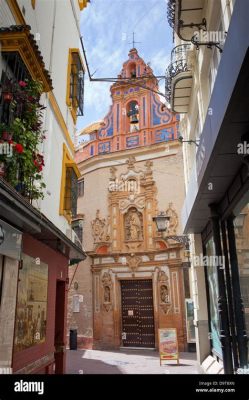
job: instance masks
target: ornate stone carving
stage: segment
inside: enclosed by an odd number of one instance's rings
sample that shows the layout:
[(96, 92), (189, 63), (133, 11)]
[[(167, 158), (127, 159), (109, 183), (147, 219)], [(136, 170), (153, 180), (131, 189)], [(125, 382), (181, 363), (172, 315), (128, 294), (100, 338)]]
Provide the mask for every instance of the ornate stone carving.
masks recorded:
[(168, 277), (166, 273), (164, 272), (166, 271), (160, 270), (158, 276), (158, 281), (161, 282), (166, 282), (168, 281)]
[(116, 179), (116, 174), (117, 168), (113, 166), (113, 167), (110, 168), (111, 178), (109, 179), (114, 180)]
[(129, 195), (128, 199), (120, 200), (119, 205), (120, 210), (123, 215), (128, 209), (131, 205), (134, 205), (140, 212), (144, 209), (145, 205), (145, 199), (140, 197), (136, 197), (134, 194), (130, 194), (132, 195)]
[(109, 227), (109, 223), (110, 217), (108, 217), (108, 221), (107, 223), (105, 218), (101, 219), (100, 216), (100, 212), (98, 209), (96, 213), (96, 219), (91, 222), (92, 230), (92, 234), (94, 239), (94, 243), (96, 243), (105, 242), (110, 240)]
[(104, 288), (104, 303), (109, 303), (111, 302), (110, 291), (110, 287), (106, 286)]
[(124, 217), (125, 221), (125, 240), (134, 241), (138, 241), (143, 239), (143, 218), (142, 214), (135, 208), (133, 207), (128, 210)]
[(169, 303), (169, 293), (168, 286), (164, 285), (161, 285), (160, 288), (160, 295), (161, 303)]
[(160, 307), (165, 314), (167, 314), (171, 311), (172, 305), (171, 307), (170, 294), (169, 283), (169, 279), (165, 271), (161, 270), (160, 270), (158, 275), (159, 289), (159, 295)]
[(112, 285), (112, 281), (111, 276), (109, 272), (104, 272), (103, 276), (102, 277), (103, 293), (103, 306), (104, 308), (107, 312), (111, 310), (112, 308), (111, 291)]
[(134, 163), (135, 165), (136, 160), (134, 156), (130, 156), (126, 161), (127, 165), (128, 165), (128, 169), (134, 170), (135, 166)]
[(131, 269), (133, 273), (137, 270), (139, 265), (141, 262), (141, 258), (136, 256), (133, 254), (127, 258), (129, 268)]
[(173, 203), (169, 203), (169, 206), (167, 210), (166, 211), (166, 215), (170, 217), (168, 230), (167, 233), (168, 235), (172, 235), (176, 234), (176, 229), (178, 225), (178, 216), (174, 208), (173, 207)]
[(132, 156), (126, 161), (128, 172), (124, 174), (124, 173), (120, 175), (120, 179), (124, 181), (125, 181), (132, 178), (137, 178), (135, 179), (143, 178), (144, 176), (144, 172), (141, 170), (136, 170), (135, 165), (136, 160), (134, 156)]
[(104, 273), (102, 277), (102, 282), (103, 286), (107, 286), (111, 287), (112, 285), (112, 281), (111, 276), (109, 272), (104, 272)]
[(152, 168), (151, 167), (153, 166), (153, 162), (151, 160), (147, 160), (145, 164), (146, 168), (146, 170), (150, 172), (151, 170), (152, 172)]

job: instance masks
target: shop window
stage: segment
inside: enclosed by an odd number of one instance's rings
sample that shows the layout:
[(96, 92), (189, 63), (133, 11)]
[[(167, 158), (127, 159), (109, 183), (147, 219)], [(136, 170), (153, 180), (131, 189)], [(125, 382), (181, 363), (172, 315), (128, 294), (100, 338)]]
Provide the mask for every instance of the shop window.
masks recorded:
[(76, 122), (78, 116), (83, 116), (84, 98), (84, 78), (85, 72), (82, 60), (78, 49), (70, 49), (69, 54), (68, 66), (67, 89), (67, 97), (66, 102), (71, 111), (74, 122)]
[[(249, 202), (241, 210), (234, 221), (234, 225), (236, 241), (237, 257), (238, 259), (239, 275), (241, 294), (242, 299), (244, 307), (245, 322), (247, 335), (249, 336)], [(249, 353), (248, 355), (248, 361), (249, 359)]]
[[(219, 299), (218, 277), (217, 270), (211, 262), (209, 263), (211, 264), (206, 266), (206, 270), (207, 284), (209, 296), (209, 317), (210, 331), (209, 333), (212, 346), (212, 352), (222, 358), (222, 352), (220, 339), (219, 322), (218, 297)], [(213, 238), (209, 238), (211, 239), (206, 243), (205, 248), (205, 254), (210, 261), (216, 255), (215, 251)]]

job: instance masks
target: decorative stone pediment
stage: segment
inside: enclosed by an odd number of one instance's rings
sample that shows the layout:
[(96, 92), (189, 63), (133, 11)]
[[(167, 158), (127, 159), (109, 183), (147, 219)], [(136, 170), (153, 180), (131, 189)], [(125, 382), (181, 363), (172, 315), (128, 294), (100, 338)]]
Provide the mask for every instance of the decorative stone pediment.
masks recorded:
[(127, 180), (134, 178), (140, 178), (140, 179), (144, 178), (144, 171), (136, 169), (135, 164), (136, 160), (134, 156), (131, 156), (126, 162), (128, 170), (124, 175), (124, 173), (120, 175), (120, 180), (126, 181)]
[(137, 196), (131, 193), (127, 199), (123, 199), (119, 201), (119, 207), (122, 214), (125, 214), (128, 210), (129, 208), (133, 206), (137, 208), (141, 213), (145, 206), (145, 199), (142, 197)]

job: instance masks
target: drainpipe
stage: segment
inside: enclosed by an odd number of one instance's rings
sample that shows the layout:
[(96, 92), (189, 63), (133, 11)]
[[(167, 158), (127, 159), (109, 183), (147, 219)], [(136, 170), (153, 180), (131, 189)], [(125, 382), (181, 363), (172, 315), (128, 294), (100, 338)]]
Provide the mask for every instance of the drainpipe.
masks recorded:
[[(217, 265), (218, 287), (219, 291), (218, 306), (220, 325), (220, 338), (223, 356), (224, 374), (233, 374), (233, 367), (231, 347), (231, 343), (228, 312), (226, 293), (224, 276), (223, 269), (223, 265)], [(210, 205), (212, 229), (216, 256), (218, 256), (218, 260), (220, 260), (222, 255), (222, 248), (221, 244), (220, 231), (219, 216), (216, 210), (215, 205)]]

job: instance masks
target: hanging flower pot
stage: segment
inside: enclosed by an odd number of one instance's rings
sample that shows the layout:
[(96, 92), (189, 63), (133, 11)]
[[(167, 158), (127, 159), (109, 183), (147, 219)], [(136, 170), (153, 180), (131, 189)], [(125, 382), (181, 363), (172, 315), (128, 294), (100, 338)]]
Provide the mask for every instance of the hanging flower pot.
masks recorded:
[(7, 92), (3, 93), (3, 98), (5, 102), (11, 102), (13, 98), (13, 94), (10, 92)]
[(5, 163), (4, 162), (0, 162), (0, 177), (4, 177), (5, 175), (6, 170)]
[(8, 141), (12, 140), (12, 134), (6, 131), (5, 131), (3, 132), (2, 133), (2, 137), (1, 138), (6, 141)]

